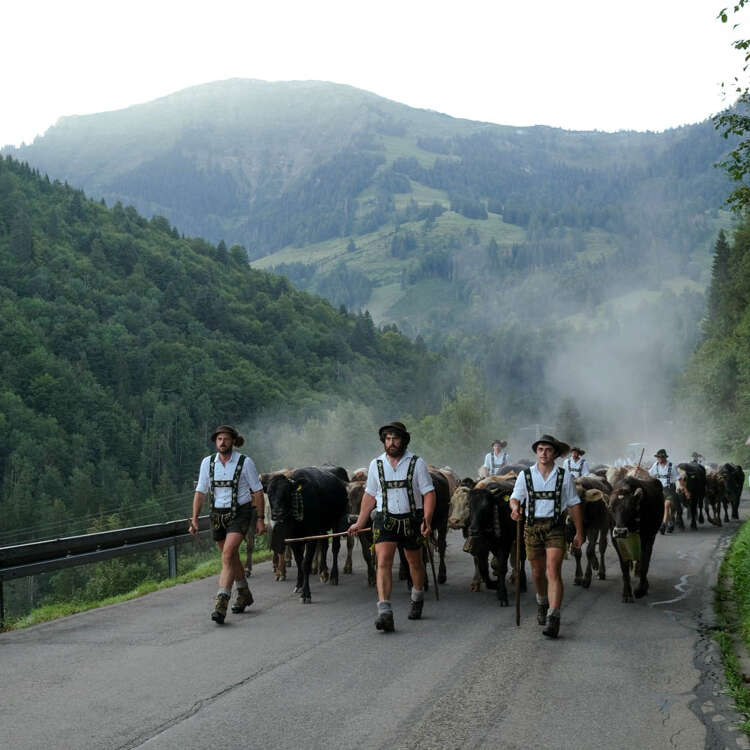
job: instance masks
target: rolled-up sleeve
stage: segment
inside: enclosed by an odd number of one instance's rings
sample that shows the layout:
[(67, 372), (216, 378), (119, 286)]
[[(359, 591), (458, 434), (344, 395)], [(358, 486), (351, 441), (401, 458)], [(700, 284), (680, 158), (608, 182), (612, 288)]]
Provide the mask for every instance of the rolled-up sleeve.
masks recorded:
[(577, 493), (572, 477), (571, 473), (566, 471), (563, 482), (561, 503), (562, 509), (575, 505), (580, 504), (580, 499)]
[(373, 497), (377, 498), (380, 487), (376, 464), (376, 460), (371, 461), (368, 470), (368, 474), (364, 491)]
[(250, 457), (246, 457), (243, 467), (243, 471), (242, 472), (250, 487), (251, 493), (255, 493), (262, 490), (262, 486), (257, 469), (253, 461)]
[(207, 494), (209, 490), (209, 471), (210, 457), (205, 457), (202, 461), (200, 468), (198, 481), (195, 490), (203, 494)]
[(414, 478), (416, 481), (417, 488), (423, 497), (427, 492), (434, 491), (434, 485), (424, 460), (420, 457), (417, 461)]
[(513, 491), (511, 495), (511, 499), (516, 499), (523, 508), (525, 505), (528, 495), (524, 473), (522, 472), (517, 476)]

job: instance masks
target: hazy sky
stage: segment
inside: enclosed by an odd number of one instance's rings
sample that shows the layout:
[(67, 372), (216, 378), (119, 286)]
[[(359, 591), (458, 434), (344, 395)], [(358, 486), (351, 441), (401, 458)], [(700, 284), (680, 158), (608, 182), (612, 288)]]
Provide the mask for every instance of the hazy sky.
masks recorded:
[(101, 0), (5, 0), (0, 7), (0, 67), (2, 71), (0, 145), (30, 142), (62, 116), (116, 109), (162, 96), (192, 85), (233, 77), (285, 80), (317, 79), (349, 84), (416, 107), (429, 108), (460, 117), (516, 125), (546, 124), (570, 129), (657, 130), (702, 120), (726, 106), (719, 87), (740, 70), (741, 60), (729, 43), (740, 34), (715, 19), (726, 0), (536, 0), (532, 2), (497, 0), (374, 0), (283, 0), (245, 1)]

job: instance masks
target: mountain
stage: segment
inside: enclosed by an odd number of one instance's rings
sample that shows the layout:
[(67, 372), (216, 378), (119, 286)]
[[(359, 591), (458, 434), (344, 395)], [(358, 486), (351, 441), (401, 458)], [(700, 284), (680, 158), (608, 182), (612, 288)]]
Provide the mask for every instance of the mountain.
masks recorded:
[(519, 128), (456, 119), (436, 112), (415, 109), (347, 86), (318, 82), (268, 82), (237, 79), (199, 86), (120, 111), (64, 118), (31, 145), (5, 151), (110, 203), (130, 204), (146, 216), (161, 215), (182, 232), (245, 247), (259, 267), (277, 267), (298, 285), (353, 308), (368, 307), (377, 321), (393, 321), (406, 330), (428, 334), (447, 325), (475, 329), (488, 317), (515, 318), (531, 291), (555, 302), (550, 312), (559, 317), (594, 310), (601, 300), (653, 275), (653, 267), (670, 268), (669, 280), (679, 277), (683, 286), (707, 284), (709, 251), (718, 229), (728, 223), (721, 206), (728, 191), (727, 177), (713, 166), (728, 146), (708, 122), (659, 133), (571, 132), (542, 126)]
[(254, 266), (285, 274), (298, 288), (326, 296), (334, 305), (369, 311), (376, 324), (394, 324), (402, 331), (479, 368), (504, 415), (515, 420), (541, 420), (574, 391), (584, 420), (600, 425), (589, 434), (614, 434), (614, 421), (598, 422), (612, 399), (607, 387), (616, 382), (628, 443), (653, 430), (662, 435), (670, 423), (671, 387), (698, 339), (716, 232), (732, 223), (723, 206), (730, 189), (726, 174), (714, 166), (731, 147), (707, 121), (659, 133), (572, 132), (543, 126), (520, 128), (458, 119), (396, 103), (354, 88), (322, 82), (231, 80), (196, 87), (120, 111), (62, 119), (34, 143), (7, 153), (110, 204), (131, 205), (147, 216), (159, 216), (178, 231), (245, 248)]
[[(188, 512), (184, 492), (191, 490), (200, 458), (207, 452), (208, 437), (216, 423), (237, 423), (250, 438), (248, 448), (261, 470), (270, 470), (272, 460), (299, 460), (290, 446), (276, 454), (273, 449), (287, 419), (300, 432), (305, 421), (336, 409), (349, 408), (337, 437), (348, 431), (375, 436), (373, 422), (406, 411), (424, 415), (440, 404), (446, 378), (435, 373), (437, 358), (393, 329), (378, 331), (367, 314), (348, 315), (296, 289), (284, 278), (248, 267), (243, 250), (181, 237), (163, 218), (145, 219), (131, 207), (110, 209), (8, 157), (0, 159), (0, 350), (0, 513), (4, 519), (0, 545), (41, 524), (40, 534), (59, 534), (102, 514), (116, 511), (124, 524), (170, 519)], [(393, 361), (401, 361), (412, 375), (407, 383), (381, 377)], [(333, 427), (323, 421), (312, 431), (322, 451)], [(357, 446), (352, 435), (331, 459), (347, 460)], [(359, 431), (363, 421), (371, 432)]]

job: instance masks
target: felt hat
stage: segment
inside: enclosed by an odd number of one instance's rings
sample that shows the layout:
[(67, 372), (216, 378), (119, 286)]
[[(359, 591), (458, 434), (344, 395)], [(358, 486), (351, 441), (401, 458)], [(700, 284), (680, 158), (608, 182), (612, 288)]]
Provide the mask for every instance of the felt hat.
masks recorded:
[(538, 444), (545, 443), (551, 445), (556, 449), (556, 457), (564, 457), (569, 453), (570, 449), (569, 445), (559, 440), (548, 434), (544, 434), (532, 444), (532, 450), (535, 454)]
[(576, 452), (583, 456), (585, 455), (586, 451), (578, 447), (575, 446), (570, 448), (570, 452)]
[(244, 443), (244, 439), (234, 427), (227, 425), (219, 425), (214, 431), (211, 436), (211, 441), (215, 442), (217, 436), (221, 433), (227, 433), (231, 435), (233, 440), (233, 446), (240, 448)]
[(507, 441), (503, 441), (498, 439), (496, 439), (492, 441), (491, 446), (492, 447), (496, 444), (498, 444), (501, 448), (505, 448), (507, 445)]
[(381, 442), (385, 443), (385, 437), (388, 432), (393, 432), (399, 434), (402, 438), (404, 448), (406, 448), (410, 441), (410, 434), (403, 423), (397, 421), (393, 421), (381, 427), (378, 432)]
[(664, 458), (668, 458), (668, 455), (665, 449), (659, 449), (654, 455), (654, 457), (659, 458), (663, 457)]

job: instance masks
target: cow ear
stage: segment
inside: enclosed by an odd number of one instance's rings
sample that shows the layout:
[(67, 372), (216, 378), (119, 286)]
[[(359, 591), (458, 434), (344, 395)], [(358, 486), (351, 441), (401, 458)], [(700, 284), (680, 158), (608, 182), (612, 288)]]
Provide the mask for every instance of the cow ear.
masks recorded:
[(639, 498), (641, 498), (643, 494), (643, 492), (642, 488), (638, 487), (635, 491), (634, 493), (634, 497)]

